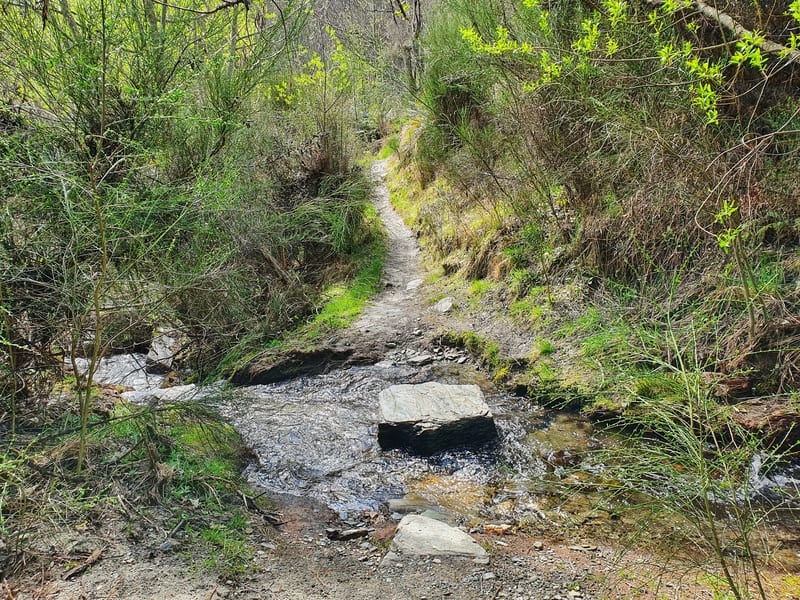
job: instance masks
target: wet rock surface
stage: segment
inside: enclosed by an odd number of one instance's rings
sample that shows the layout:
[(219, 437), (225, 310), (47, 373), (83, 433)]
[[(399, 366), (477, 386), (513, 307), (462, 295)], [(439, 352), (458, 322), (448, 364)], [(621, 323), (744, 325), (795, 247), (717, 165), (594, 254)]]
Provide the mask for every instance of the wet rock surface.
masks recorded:
[(232, 374), (230, 382), (239, 385), (260, 385), (281, 382), (299, 377), (316, 375), (348, 367), (374, 364), (382, 358), (385, 352), (385, 344), (365, 340), (357, 344), (343, 344), (336, 341), (324, 343), (312, 349), (304, 350), (294, 350), (287, 352), (276, 352), (250, 364)]

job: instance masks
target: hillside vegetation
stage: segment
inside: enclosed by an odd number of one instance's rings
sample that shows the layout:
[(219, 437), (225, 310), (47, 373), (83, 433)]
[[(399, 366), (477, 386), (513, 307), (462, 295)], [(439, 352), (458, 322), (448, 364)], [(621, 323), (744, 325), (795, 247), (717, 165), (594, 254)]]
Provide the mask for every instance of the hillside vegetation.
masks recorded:
[[(74, 528), (130, 517), (129, 507), (166, 503), (179, 508), (169, 515), (147, 513), (161, 528), (213, 549), (218, 570), (233, 578), (246, 570), (253, 552), (244, 535), (252, 511), (270, 512), (242, 483), (238, 471), (248, 456), (232, 428), (200, 405), (131, 406), (119, 400), (121, 390), (92, 384), (102, 357), (146, 350), (159, 331), (170, 330), (182, 343), (167, 383), (218, 380), (296, 343), (313, 346), (334, 329), (348, 326), (378, 287), (385, 249), (364, 165), (375, 152), (390, 158), (392, 199), (437, 267), (422, 289), (456, 298), (438, 342), (466, 347), (499, 383), (551, 406), (570, 406), (629, 433), (632, 451), (608, 471), (609, 494), (640, 498), (684, 519), (693, 544), (716, 557), (733, 597), (766, 596), (758, 572), (767, 560), (755, 547), (754, 532), (787, 498), (766, 509), (751, 501), (755, 476), (798, 452), (800, 409), (800, 0), (706, 2), (702, 0), (219, 0), (0, 0), (0, 440), (0, 579), (16, 575), (39, 556), (52, 505), (62, 506), (58, 525)], [(496, 321), (530, 343), (512, 352), (479, 328)]]
[[(255, 507), (240, 491), (239, 469), (245, 454), (236, 434), (203, 408), (188, 404), (174, 407), (130, 406), (118, 400), (119, 389), (94, 386), (91, 379), (102, 357), (121, 352), (145, 352), (159, 329), (175, 331), (182, 342), (169, 382), (217, 378), (316, 317), (335, 290), (360, 301), (377, 286), (383, 250), (382, 235), (370, 203), (372, 183), (355, 161), (361, 153), (362, 111), (357, 91), (367, 85), (351, 76), (347, 55), (333, 32), (315, 21), (309, 2), (177, 2), (96, 0), (24, 1), (0, 2), (0, 426), (0, 574), (5, 579), (25, 564), (46, 532), (54, 506), (65, 503), (62, 523), (105, 522), (111, 513), (125, 515), (125, 506), (114, 508), (120, 490), (133, 506), (167, 501), (195, 515), (220, 512), (229, 504)], [(209, 522), (201, 515), (193, 526), (204, 536)], [(329, 317), (313, 331), (324, 332), (328, 322), (348, 321)], [(355, 281), (357, 293), (348, 294), (348, 281)]]
[(155, 326), (177, 326), (193, 346), (184, 364), (204, 376), (269, 342), (313, 313), (323, 287), (350, 274), (357, 255), (377, 237), (367, 210), (371, 184), (355, 164), (357, 127), (349, 101), (354, 85), (333, 33), (320, 41), (309, 40), (305, 27), (310, 15), (306, 3), (286, 3), (280, 11), (242, 5), (204, 14), (199, 6), (179, 8), (146, 1), (141, 5), (96, 1), (37, 8), (11, 5), (3, 7), (2, 88), (0, 174), (3, 202), (1, 259), (2, 338), (10, 358), (3, 366), (4, 397), (23, 396), (36, 381), (35, 374), (70, 357), (147, 348)]
[[(799, 325), (798, 276), (800, 108), (797, 39), (800, 28), (796, 4), (731, 3), (712, 13), (704, 2), (629, 3), (615, 0), (550, 4), (536, 0), (500, 2), (452, 0), (431, 13), (422, 42), (426, 67), (418, 83), (419, 112), (407, 120), (395, 143), (402, 176), (396, 185), (400, 208), (441, 262), (444, 272), (468, 281), (485, 280), (491, 297), (504, 304), (517, 323), (543, 337), (571, 340), (581, 355), (567, 367), (553, 354), (540, 387), (554, 378), (569, 386), (577, 379), (595, 382), (583, 389), (600, 408), (619, 403), (638, 379), (623, 364), (651, 371), (680, 362), (702, 373), (722, 397), (771, 396), (782, 405), (797, 387)], [(592, 371), (578, 377), (575, 368)], [(417, 189), (405, 188), (412, 177)]]

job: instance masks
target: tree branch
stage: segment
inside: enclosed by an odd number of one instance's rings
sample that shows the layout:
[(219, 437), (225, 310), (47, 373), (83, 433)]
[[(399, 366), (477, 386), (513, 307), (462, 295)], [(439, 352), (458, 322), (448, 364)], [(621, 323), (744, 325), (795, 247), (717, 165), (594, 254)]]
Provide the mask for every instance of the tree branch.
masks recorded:
[(201, 15), (210, 15), (229, 8), (242, 4), (244, 5), (246, 10), (249, 10), (250, 6), (250, 0), (225, 0), (215, 8), (208, 10), (199, 10), (170, 4), (161, 0), (153, 0), (154, 3), (170, 8)]
[[(739, 40), (752, 36), (753, 32), (747, 29), (732, 17), (729, 15), (708, 4), (703, 0), (693, 0), (694, 5), (699, 13), (715, 22), (733, 35), (734, 39)], [(782, 58), (794, 63), (800, 64), (800, 51), (789, 48), (783, 45), (770, 40), (765, 40), (756, 46), (768, 54), (778, 55)], [(659, 6), (663, 4), (663, 0), (647, 0), (650, 5)]]
[[(715, 21), (722, 27), (731, 32), (736, 39), (741, 39), (750, 36), (754, 33), (748, 30), (729, 15), (708, 4), (702, 0), (695, 0), (695, 5), (701, 14)], [(760, 49), (770, 54), (777, 54), (791, 62), (800, 63), (800, 51), (791, 49), (781, 44), (766, 39), (761, 43), (757, 45)]]

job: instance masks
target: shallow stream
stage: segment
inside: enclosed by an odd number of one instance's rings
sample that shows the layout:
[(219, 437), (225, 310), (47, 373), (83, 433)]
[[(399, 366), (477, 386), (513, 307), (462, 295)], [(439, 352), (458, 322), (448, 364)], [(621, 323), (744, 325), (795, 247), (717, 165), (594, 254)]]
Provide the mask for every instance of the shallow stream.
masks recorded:
[[(466, 365), (438, 363), (423, 367), (386, 362), (371, 366), (336, 370), (322, 375), (301, 377), (275, 384), (232, 388), (183, 386), (160, 389), (161, 377), (143, 375), (143, 356), (135, 355), (104, 360), (95, 379), (135, 388), (124, 396), (139, 403), (156, 394), (163, 401), (198, 400), (215, 408), (233, 424), (258, 458), (245, 471), (251, 482), (272, 493), (311, 498), (338, 512), (343, 519), (388, 505), (392, 511), (433, 510), (455, 521), (497, 521), (522, 522), (537, 518), (552, 525), (559, 522), (597, 526), (606, 532), (635, 523), (639, 517), (624, 507), (613, 506), (591, 482), (603, 468), (590, 450), (625, 442), (596, 432), (590, 422), (576, 414), (545, 409), (530, 401), (499, 392), (482, 374)], [(475, 384), (482, 388), (496, 421), (499, 439), (476, 448), (458, 448), (423, 458), (400, 450), (384, 451), (377, 444), (378, 396), (381, 390), (398, 383), (422, 383), (428, 381), (456, 384)], [(800, 468), (794, 465), (767, 476), (755, 469), (752, 475), (763, 489), (780, 489), (792, 495), (800, 507)]]
[[(466, 517), (490, 516), (498, 510), (509, 512), (508, 500), (513, 497), (513, 511), (522, 510), (526, 501), (533, 502), (525, 487), (559, 469), (558, 462), (598, 444), (590, 424), (577, 416), (545, 410), (498, 392), (473, 369), (436, 366), (421, 370), (417, 367), (380, 364), (374, 366), (353, 368), (276, 384), (241, 388), (226, 396), (220, 408), (254, 449), (259, 460), (248, 468), (248, 476), (257, 484), (274, 492), (313, 497), (340, 512), (374, 510), (387, 500), (405, 498), (407, 502)], [(441, 452), (431, 457), (418, 457), (403, 451), (382, 451), (377, 442), (378, 393), (393, 384), (417, 383), (434, 380), (446, 383), (474, 383), (481, 387), (495, 416), (499, 439), (477, 448), (462, 448)]]

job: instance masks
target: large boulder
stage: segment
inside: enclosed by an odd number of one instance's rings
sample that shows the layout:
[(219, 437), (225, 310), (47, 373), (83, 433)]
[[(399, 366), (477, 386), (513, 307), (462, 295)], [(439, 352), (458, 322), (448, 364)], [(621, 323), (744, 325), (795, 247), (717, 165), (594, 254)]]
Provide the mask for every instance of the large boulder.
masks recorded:
[(468, 534), (458, 529), (438, 520), (419, 515), (407, 515), (400, 521), (392, 546), (392, 551), (405, 555), (450, 556), (472, 558), (480, 561), (488, 559), (486, 550), (482, 547)]
[(423, 455), (429, 455), (441, 450), (462, 445), (477, 445), (493, 439), (498, 435), (491, 412), (479, 387), (474, 385), (448, 385), (435, 382), (395, 385), (382, 391), (379, 396), (381, 419), (378, 428), (378, 442), (383, 449), (406, 448)]

